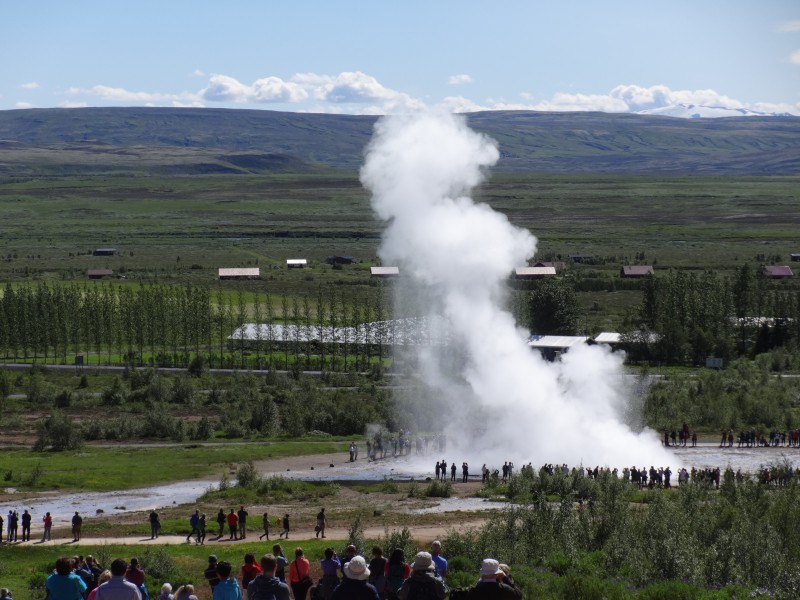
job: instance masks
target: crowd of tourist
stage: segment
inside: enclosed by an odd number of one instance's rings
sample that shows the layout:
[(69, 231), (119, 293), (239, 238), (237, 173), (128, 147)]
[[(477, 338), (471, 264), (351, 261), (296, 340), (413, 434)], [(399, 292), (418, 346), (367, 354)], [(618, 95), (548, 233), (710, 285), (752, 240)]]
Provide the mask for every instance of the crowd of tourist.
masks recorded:
[[(294, 560), (288, 561), (280, 544), (273, 545), (272, 552), (257, 560), (252, 553), (245, 554), (242, 565), (238, 569), (229, 561), (220, 561), (214, 553), (208, 557), (208, 565), (202, 576), (210, 589), (213, 600), (401, 600), (463, 598), (469, 600), (499, 599), (518, 600), (523, 596), (511, 576), (508, 566), (490, 557), (482, 561), (475, 584), (467, 590), (450, 590), (447, 584), (448, 560), (443, 556), (441, 543), (435, 540), (428, 551), (418, 552), (409, 564), (402, 549), (394, 549), (387, 559), (380, 546), (372, 546), (369, 561), (354, 545), (347, 546), (341, 558), (332, 547), (326, 549), (313, 578), (311, 564), (300, 547), (294, 549)], [(151, 595), (145, 582), (145, 572), (136, 557), (129, 559), (116, 558), (107, 570), (90, 556), (62, 556), (57, 559), (54, 570), (44, 581), (48, 600), (150, 600)], [(174, 591), (171, 583), (165, 581), (154, 596), (159, 600), (198, 600), (194, 584), (183, 584)], [(0, 600), (12, 600), (11, 591), (5, 588), (0, 591)]]

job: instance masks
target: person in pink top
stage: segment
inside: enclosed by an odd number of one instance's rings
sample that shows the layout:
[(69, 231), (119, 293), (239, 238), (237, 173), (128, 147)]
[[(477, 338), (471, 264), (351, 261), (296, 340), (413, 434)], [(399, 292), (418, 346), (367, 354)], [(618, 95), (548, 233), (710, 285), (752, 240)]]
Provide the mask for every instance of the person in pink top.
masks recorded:
[(310, 576), (310, 563), (304, 556), (302, 548), (298, 547), (295, 551), (295, 560), (290, 564), (289, 571), (289, 582), (295, 599), (304, 599), (313, 582)]

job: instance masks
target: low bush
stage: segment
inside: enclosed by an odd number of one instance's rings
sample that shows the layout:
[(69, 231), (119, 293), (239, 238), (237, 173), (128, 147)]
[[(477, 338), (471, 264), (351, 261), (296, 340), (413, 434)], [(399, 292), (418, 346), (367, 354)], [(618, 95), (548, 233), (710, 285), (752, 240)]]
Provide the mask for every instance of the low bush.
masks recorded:
[(448, 498), (452, 496), (453, 490), (452, 482), (446, 481), (432, 481), (424, 491), (424, 496), (429, 497), (433, 497)]

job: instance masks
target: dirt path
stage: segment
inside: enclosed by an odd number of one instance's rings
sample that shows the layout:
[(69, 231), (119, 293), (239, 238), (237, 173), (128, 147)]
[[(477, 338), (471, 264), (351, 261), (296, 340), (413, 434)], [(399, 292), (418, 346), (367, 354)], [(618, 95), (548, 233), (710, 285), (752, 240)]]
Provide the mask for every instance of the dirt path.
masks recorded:
[[(178, 545), (194, 545), (194, 541), (187, 544), (185, 536), (163, 535), (156, 539), (138, 535), (121, 537), (85, 537), (76, 543), (68, 538), (56, 538), (50, 541), (43, 542), (36, 540), (29, 542), (15, 542), (14, 546), (91, 546), (114, 545), (145, 545), (149, 546)], [(443, 536), (451, 529), (463, 530), (478, 527), (485, 523), (487, 519), (474, 519), (460, 522), (457, 526), (431, 525), (415, 525), (410, 521), (414, 520), (409, 515), (409, 523), (405, 525), (417, 542), (428, 543)], [(222, 546), (232, 546), (241, 542), (229, 540), (228, 536), (223, 536), (220, 540), (215, 536), (208, 536), (205, 541), (204, 545), (211, 548)], [(326, 538), (333, 541), (343, 541), (348, 539), (348, 532), (346, 528), (328, 528)], [(288, 541), (293, 544), (314, 539), (314, 533), (297, 532), (290, 537)], [(366, 527), (363, 534), (368, 538), (381, 538), (385, 533), (385, 527)], [(258, 542), (258, 532), (251, 532), (246, 542)], [(284, 542), (273, 535), (268, 543)], [(261, 540), (266, 544), (267, 540)]]

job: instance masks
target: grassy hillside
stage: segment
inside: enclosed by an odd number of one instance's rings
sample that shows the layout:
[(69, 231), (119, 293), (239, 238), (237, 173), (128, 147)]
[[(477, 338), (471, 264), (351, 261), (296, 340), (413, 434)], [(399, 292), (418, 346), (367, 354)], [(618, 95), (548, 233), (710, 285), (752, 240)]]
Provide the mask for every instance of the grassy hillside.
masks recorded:
[[(274, 111), (176, 108), (81, 108), (0, 111), (0, 176), (53, 175), (122, 172), (156, 174), (245, 173), (300, 171), (323, 167), (352, 170), (359, 167), (376, 118), (369, 116), (288, 113)], [(470, 125), (499, 141), (501, 152), (499, 171), (524, 171), (542, 173), (695, 174), (800, 174), (800, 119), (793, 117), (754, 117), (688, 120), (653, 116), (598, 113), (545, 113), (525, 111), (494, 111), (467, 115)]]

